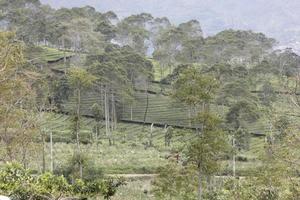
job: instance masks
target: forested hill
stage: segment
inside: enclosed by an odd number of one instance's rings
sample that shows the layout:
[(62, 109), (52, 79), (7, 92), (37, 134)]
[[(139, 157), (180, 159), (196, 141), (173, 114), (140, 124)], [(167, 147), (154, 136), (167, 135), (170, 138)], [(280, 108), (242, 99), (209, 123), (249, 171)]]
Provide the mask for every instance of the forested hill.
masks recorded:
[[(26, 44), (27, 57), (31, 64), (35, 65), (37, 70), (46, 77), (50, 85), (44, 94), (39, 94), (38, 101), (54, 104), (56, 110), (71, 113), (76, 109), (78, 98), (74, 93), (80, 82), (71, 83), (68, 74), (76, 76), (80, 73), (91, 73), (94, 77), (95, 81), (82, 91), (80, 111), (85, 115), (94, 116), (92, 106), (98, 103), (101, 108), (103, 118), (130, 120), (138, 122), (175, 125), (186, 127), (191, 125), (191, 112), (189, 103), (184, 103), (173, 97), (172, 84), (184, 70), (193, 67), (204, 73), (215, 77), (220, 84), (218, 96), (212, 103), (215, 110), (224, 115), (238, 103), (234, 98), (238, 96), (255, 107), (258, 103), (268, 105), (274, 101), (273, 91), (282, 91), (279, 76), (283, 75), (288, 78), (293, 77), (299, 61), (298, 56), (288, 49), (280, 51), (274, 51), (275, 40), (260, 33), (255, 33), (251, 31), (231, 30), (226, 30), (209, 37), (204, 38), (200, 23), (196, 20), (191, 20), (176, 26), (165, 17), (157, 18), (145, 13), (130, 16), (121, 20), (114, 12), (101, 13), (90, 7), (75, 8), (69, 9), (64, 8), (56, 10), (42, 4), (38, 1), (20, 0), (11, 3), (7, 1), (1, 1), (1, 22), (3, 30), (16, 30), (17, 38)], [(250, 91), (261, 91), (253, 96)], [(237, 86), (241, 91), (236, 93)], [(265, 126), (260, 123), (261, 129)]]
[[(148, 13), (135, 14), (121, 19), (113, 11), (102, 13), (91, 7), (53, 9), (37, 0), (0, 0), (0, 192), (17, 200), (66, 199), (156, 199), (193, 200), (197, 199), (284, 200), (299, 199), (299, 182), (300, 66), (300, 57), (289, 48), (281, 50), (275, 48), (276, 40), (264, 34), (252, 31), (227, 29), (206, 37), (199, 20), (191, 19), (179, 24), (174, 24), (166, 17), (155, 17)], [(23, 165), (14, 164), (15, 160)]]
[(42, 2), (47, 3), (57, 8), (64, 7), (78, 7), (87, 5), (91, 5), (97, 9), (102, 11), (109, 10), (113, 10), (122, 17), (126, 17), (134, 13), (148, 12), (156, 16), (168, 16), (170, 20), (177, 24), (181, 23), (186, 20), (192, 19), (196, 19), (200, 21), (206, 35), (212, 35), (225, 29), (231, 28), (236, 29), (253, 30), (258, 32), (262, 32), (277, 39), (281, 46), (290, 46), (299, 52), (299, 27), (300, 16), (298, 11), (300, 7), (300, 2), (296, 0), (283, 1), (279, 0), (268, 1), (264, 0), (213, 0), (209, 1), (205, 0), (191, 0), (187, 1), (181, 0), (166, 0), (162, 2), (158, 0), (141, 1), (137, 0), (133, 0), (127, 1), (123, 0), (104, 0), (100, 1), (92, 0), (84, 1), (74, 0), (71, 2), (64, 0), (42, 0)]

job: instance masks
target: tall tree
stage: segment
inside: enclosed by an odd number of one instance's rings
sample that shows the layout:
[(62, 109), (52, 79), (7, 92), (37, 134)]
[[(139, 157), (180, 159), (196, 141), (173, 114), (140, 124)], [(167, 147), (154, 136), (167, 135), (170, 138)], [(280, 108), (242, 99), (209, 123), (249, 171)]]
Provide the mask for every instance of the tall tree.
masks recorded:
[(215, 78), (209, 75), (203, 75), (198, 68), (192, 66), (185, 69), (183, 71), (175, 81), (173, 85), (173, 96), (176, 100), (184, 103), (189, 107), (190, 125), (192, 125), (192, 120), (198, 112), (197, 113), (197, 109), (200, 109), (201, 111), (205, 111), (209, 110), (209, 105), (214, 96), (214, 94), (217, 90), (218, 84)]
[(76, 106), (74, 114), (74, 121), (73, 119), (74, 124), (73, 131), (76, 137), (76, 140), (77, 150), (75, 153), (79, 158), (79, 162), (80, 178), (82, 178), (82, 167), (83, 169), (82, 163), (80, 158), (82, 153), (81, 151), (80, 144), (80, 130), (81, 110), (81, 102), (82, 94), (83, 90), (88, 88), (92, 86), (93, 82), (95, 81), (95, 77), (87, 72), (84, 68), (74, 67), (69, 70), (68, 77), (68, 81), (70, 85), (73, 89), (75, 93), (76, 99)]
[(146, 42), (149, 38), (149, 32), (146, 28), (146, 24), (154, 18), (149, 14), (145, 13), (142, 13), (138, 15), (133, 15), (126, 18), (121, 21), (117, 26), (117, 36), (116, 38), (117, 42), (123, 46), (127, 45), (131, 47), (135, 50), (135, 52), (140, 54), (142, 55), (146, 55), (148, 48)]
[(8, 161), (17, 160), (23, 163), (26, 168), (27, 166), (27, 155), (33, 143), (33, 135), (35, 134), (36, 120), (33, 105), (35, 101), (35, 93), (32, 87), (32, 83), (35, 77), (33, 73), (27, 68), (25, 60), (23, 56), (23, 44), (17, 40), (15, 34), (10, 32), (0, 32), (0, 108), (0, 140), (3, 145), (4, 153), (2, 157), (4, 161)]

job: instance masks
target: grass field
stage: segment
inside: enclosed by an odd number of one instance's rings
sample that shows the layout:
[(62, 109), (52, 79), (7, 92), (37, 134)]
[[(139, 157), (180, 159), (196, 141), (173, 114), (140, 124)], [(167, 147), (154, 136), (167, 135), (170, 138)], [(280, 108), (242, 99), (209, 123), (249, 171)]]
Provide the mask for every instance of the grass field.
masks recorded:
[[(190, 138), (194, 137), (196, 135), (188, 130), (183, 133), (175, 131), (170, 148), (164, 146), (164, 129), (155, 126), (152, 133), (152, 139), (153, 147), (146, 146), (150, 139), (150, 127), (136, 124), (118, 123), (118, 127), (113, 133), (114, 146), (109, 146), (107, 138), (105, 134), (105, 130), (104, 126), (100, 129), (99, 144), (97, 149), (96, 142), (91, 139), (93, 131), (93, 127), (95, 123), (93, 119), (89, 118), (84, 118), (82, 122), (80, 136), (81, 134), (81, 140), (88, 144), (82, 146), (83, 151), (88, 155), (93, 158), (94, 162), (107, 173), (116, 173), (120, 174), (125, 173), (155, 173), (157, 168), (164, 165), (167, 161), (166, 158), (170, 153), (172, 149), (182, 148)], [(44, 128), (49, 135), (52, 131), (54, 144), (54, 156), (58, 163), (66, 161), (66, 158), (71, 157), (74, 149), (74, 138), (71, 132), (71, 121), (69, 116), (57, 114), (47, 114), (47, 124), (45, 124)], [(50, 158), (49, 150), (48, 152), (48, 158)]]
[[(170, 147), (165, 147), (164, 142), (164, 130), (158, 127), (154, 127), (153, 136), (153, 147), (148, 147), (144, 144), (149, 140), (150, 127), (137, 124), (127, 123), (120, 122), (116, 131), (113, 132), (114, 140), (114, 145), (110, 147), (104, 132), (104, 126), (101, 130), (98, 148), (96, 143), (92, 141), (90, 137), (92, 133), (93, 126), (95, 122), (92, 118), (83, 118), (81, 129), (81, 136), (87, 138), (91, 143), (81, 145), (83, 151), (93, 163), (107, 175), (117, 177), (125, 177), (126, 185), (120, 187), (112, 200), (150, 200), (154, 199), (151, 184), (157, 173), (157, 169), (165, 165), (169, 162), (168, 157), (172, 156), (172, 152), (179, 150), (183, 150), (187, 145), (189, 141), (193, 140), (196, 136), (194, 132), (180, 129), (176, 129)], [(54, 168), (58, 168), (65, 165), (72, 156), (76, 146), (70, 130), (71, 124), (70, 116), (59, 114), (45, 114), (45, 119), (48, 123), (43, 128), (49, 132), (53, 130), (53, 137), (54, 141), (53, 150)], [(264, 138), (258, 137), (251, 137), (248, 151), (243, 151), (238, 153), (238, 157), (246, 158), (246, 161), (236, 161), (236, 171), (237, 175), (245, 176), (261, 164), (257, 159), (264, 151)], [(231, 174), (232, 168), (232, 162), (230, 159), (222, 161), (223, 167), (223, 173)], [(50, 143), (47, 143), (46, 150), (46, 165), (50, 170)], [(41, 166), (41, 158), (33, 163)]]
[[(171, 156), (173, 151), (181, 150), (185, 148), (188, 142), (197, 137), (195, 132), (187, 130), (175, 129), (170, 147), (166, 147), (164, 143), (164, 128), (154, 127), (152, 134), (153, 147), (148, 146), (150, 138), (150, 126), (145, 126), (137, 124), (125, 123), (118, 123), (118, 127), (113, 133), (114, 146), (109, 146), (103, 125), (100, 131), (98, 147), (94, 138), (92, 138), (94, 122), (93, 118), (84, 118), (82, 122), (80, 135), (82, 140), (87, 144), (82, 144), (82, 151), (92, 159), (94, 163), (106, 173), (111, 174), (155, 174), (158, 168), (165, 165), (168, 161), (167, 158)], [(48, 134), (52, 131), (54, 144), (54, 160), (55, 166), (63, 165), (73, 154), (75, 146), (74, 138), (71, 132), (71, 123), (70, 116), (58, 114), (46, 114), (45, 119), (48, 123), (43, 127)], [(243, 172), (257, 164), (256, 159), (264, 150), (264, 138), (258, 137), (252, 137), (250, 141), (249, 150), (240, 152), (238, 156), (247, 158), (246, 162), (244, 161), (237, 164), (239, 169)], [(50, 144), (48, 142), (46, 153), (48, 162), (50, 159)], [(224, 170), (227, 171), (231, 169), (229, 160), (224, 163)]]

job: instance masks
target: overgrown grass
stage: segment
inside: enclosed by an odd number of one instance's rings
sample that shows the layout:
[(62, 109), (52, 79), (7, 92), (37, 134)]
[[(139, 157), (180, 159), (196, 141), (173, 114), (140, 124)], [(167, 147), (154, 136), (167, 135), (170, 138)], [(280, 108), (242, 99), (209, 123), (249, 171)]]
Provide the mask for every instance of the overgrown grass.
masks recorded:
[[(184, 149), (190, 141), (197, 137), (196, 133), (187, 130), (175, 129), (170, 147), (166, 147), (164, 141), (164, 128), (154, 127), (152, 134), (152, 140), (153, 146), (149, 148), (150, 136), (150, 126), (145, 126), (136, 124), (118, 123), (117, 129), (113, 133), (114, 145), (109, 146), (104, 125), (100, 130), (98, 146), (93, 133), (94, 119), (90, 118), (83, 118), (81, 125), (81, 130), (80, 135), (82, 143), (82, 151), (100, 168), (106, 173), (111, 174), (155, 174), (158, 168), (165, 165), (168, 161), (168, 157), (172, 156), (172, 152)], [(72, 122), (70, 116), (57, 114), (47, 114), (45, 119), (47, 122), (44, 127), (48, 134), (51, 132), (53, 133), (54, 148), (54, 158), (56, 166), (64, 165), (72, 156), (75, 146), (75, 141), (71, 129)], [(246, 158), (237, 168), (246, 171), (250, 168), (256, 167), (256, 161), (258, 157), (264, 150), (264, 138), (258, 137), (252, 137), (249, 146), (249, 150), (240, 152), (238, 156)], [(49, 142), (46, 149), (47, 161), (50, 160)], [(224, 164), (230, 165), (230, 160)], [(231, 171), (229, 167), (224, 171)]]
[(155, 199), (152, 193), (151, 192), (152, 187), (151, 186), (151, 182), (152, 180), (147, 179), (145, 180), (138, 180), (128, 181), (126, 185), (120, 187), (117, 192), (115, 196), (112, 197), (112, 200), (151, 200)]

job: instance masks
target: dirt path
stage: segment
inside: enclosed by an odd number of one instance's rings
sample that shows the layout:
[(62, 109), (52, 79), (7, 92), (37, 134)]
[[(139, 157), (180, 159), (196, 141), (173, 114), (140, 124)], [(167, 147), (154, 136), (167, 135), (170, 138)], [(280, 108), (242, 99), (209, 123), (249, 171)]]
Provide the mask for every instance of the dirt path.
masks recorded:
[(105, 176), (112, 177), (119, 177), (127, 179), (142, 179), (146, 178), (148, 179), (153, 178), (159, 175), (157, 174), (108, 174)]

